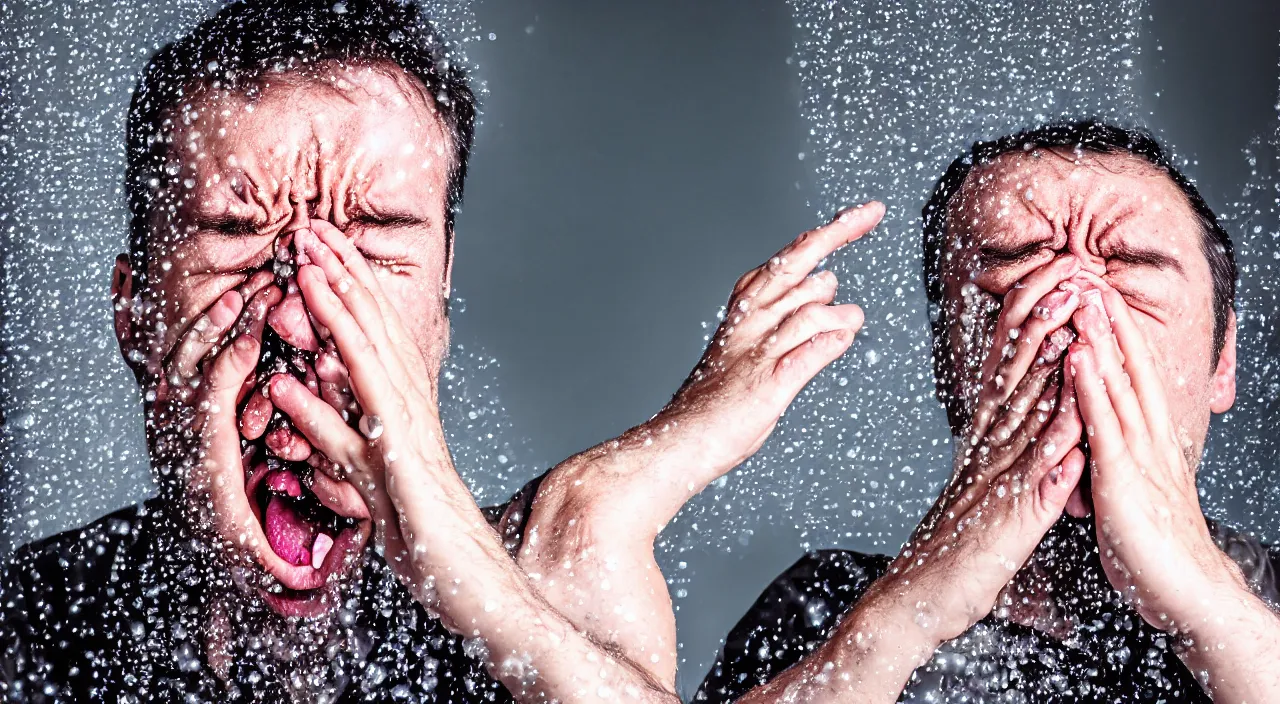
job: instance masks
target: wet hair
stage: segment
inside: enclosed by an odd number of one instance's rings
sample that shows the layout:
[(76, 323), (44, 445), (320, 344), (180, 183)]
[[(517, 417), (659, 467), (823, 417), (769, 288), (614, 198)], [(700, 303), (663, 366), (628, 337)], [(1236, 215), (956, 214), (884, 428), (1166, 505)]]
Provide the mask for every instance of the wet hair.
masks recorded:
[(228, 5), (185, 36), (163, 47), (153, 56), (136, 85), (127, 118), (126, 190), (131, 215), (130, 254), (135, 276), (146, 277), (150, 209), (154, 193), (173, 175), (165, 170), (171, 136), (171, 112), (205, 87), (251, 92), (264, 76), (299, 70), (325, 62), (358, 65), (393, 64), (422, 84), (451, 143), (446, 209), (446, 248), (451, 247), (455, 215), (462, 201), (467, 162), (474, 135), (477, 102), (463, 70), (452, 61), (449, 45), (414, 3), (397, 0), (298, 0), (244, 0)]
[(952, 429), (959, 431), (967, 421), (967, 413), (955, 388), (958, 382), (954, 359), (948, 348), (947, 331), (949, 323), (944, 297), (943, 268), (955, 250), (947, 246), (947, 224), (951, 203), (974, 168), (988, 164), (1006, 154), (1058, 148), (1102, 154), (1126, 154), (1143, 159), (1168, 177), (1184, 195), (1202, 229), (1201, 250), (1208, 263), (1212, 281), (1214, 326), (1212, 359), (1216, 362), (1225, 345), (1229, 314), (1234, 306), (1237, 272), (1234, 250), (1230, 237), (1195, 186), (1171, 161), (1157, 140), (1145, 130), (1124, 128), (1096, 120), (1052, 123), (993, 140), (976, 142), (968, 153), (953, 161), (937, 184), (923, 211), (923, 277), (931, 312), (934, 369), (938, 392), (945, 406)]

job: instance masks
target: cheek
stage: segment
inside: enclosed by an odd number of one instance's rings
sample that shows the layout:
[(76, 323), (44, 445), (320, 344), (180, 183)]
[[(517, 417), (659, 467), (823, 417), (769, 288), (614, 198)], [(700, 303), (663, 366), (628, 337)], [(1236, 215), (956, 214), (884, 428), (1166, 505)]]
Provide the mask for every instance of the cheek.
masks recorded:
[(382, 273), (378, 275), (384, 292), (391, 305), (398, 313), (401, 323), (422, 352), (426, 355), (441, 345), (448, 329), (444, 314), (445, 302), (440, 274), (393, 275)]
[(246, 278), (242, 275), (213, 275), (205, 274), (185, 275), (181, 272), (171, 271), (153, 289), (157, 294), (153, 300), (165, 302), (159, 307), (147, 327), (160, 334), (161, 353), (167, 355), (189, 324), (210, 307), (226, 292), (241, 284)]
[(1139, 316), (1137, 322), (1151, 352), (1164, 386), (1170, 414), (1176, 419), (1189, 420), (1185, 415), (1199, 408), (1207, 408), (1211, 384), (1211, 370), (1209, 360), (1211, 354), (1212, 323), (1199, 316), (1188, 316), (1175, 319), (1167, 326), (1150, 319)]

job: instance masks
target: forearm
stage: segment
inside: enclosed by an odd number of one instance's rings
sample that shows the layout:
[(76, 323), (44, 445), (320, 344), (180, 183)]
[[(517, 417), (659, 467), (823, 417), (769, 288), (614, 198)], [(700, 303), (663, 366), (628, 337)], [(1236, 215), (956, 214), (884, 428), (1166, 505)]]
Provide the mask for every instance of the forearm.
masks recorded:
[(1239, 589), (1217, 599), (1213, 607), (1205, 617), (1187, 627), (1186, 641), (1189, 645), (1180, 651), (1180, 657), (1216, 702), (1231, 704), (1252, 704), (1280, 701), (1280, 618), (1261, 600), (1246, 590)]
[(487, 650), (486, 663), (489, 670), (520, 702), (622, 700), (645, 702), (679, 702), (675, 695), (624, 656), (597, 642), (542, 598), (529, 578), (510, 558), (478, 511), (472, 516), (438, 516), (438, 521), (454, 523), (450, 530), (439, 533), (453, 537), (444, 544), (434, 541), (428, 553), (419, 552), (417, 570), (430, 578), (436, 607), (447, 627), (466, 637), (481, 639)]
[[(540, 488), (531, 515), (530, 525), (562, 524), (572, 519), (607, 521), (612, 532), (636, 543), (651, 544), (658, 534), (691, 498), (732, 467), (709, 459), (717, 454), (714, 437), (691, 437), (681, 429), (678, 420), (668, 420), (661, 414), (647, 422), (632, 428), (621, 435), (566, 459), (548, 473)], [(630, 510), (617, 510), (625, 504)]]
[(752, 690), (739, 700), (739, 704), (767, 704), (798, 701), (815, 704), (854, 702), (860, 704), (891, 703), (897, 701), (913, 671), (926, 662), (938, 645), (938, 640), (915, 622), (908, 606), (886, 594), (883, 598), (870, 592), (844, 617), (831, 636), (821, 647), (768, 683)]
[(614, 440), (570, 458), (549, 472), (532, 501), (517, 562), (543, 597), (577, 627), (598, 642), (614, 648), (645, 669), (651, 677), (673, 689), (677, 664), (675, 621), (667, 584), (654, 558), (653, 543), (659, 531), (679, 507), (656, 478), (666, 473), (656, 465), (671, 455), (644, 430), (636, 429)]

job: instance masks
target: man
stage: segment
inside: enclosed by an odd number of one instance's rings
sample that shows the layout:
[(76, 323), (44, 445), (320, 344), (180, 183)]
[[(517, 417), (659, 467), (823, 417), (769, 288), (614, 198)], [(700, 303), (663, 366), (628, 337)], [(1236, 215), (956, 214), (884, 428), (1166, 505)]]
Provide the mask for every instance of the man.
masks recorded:
[(1196, 190), (1148, 135), (1088, 122), (1047, 126), (976, 146), (949, 168), (925, 210), (925, 280), (933, 312), (935, 374), (957, 444), (954, 478), (896, 559), (837, 550), (809, 554), (771, 585), (735, 628), (697, 696), (699, 701), (997, 701), (1062, 702), (1197, 701), (1240, 702), (1280, 701), (1280, 621), (1267, 605), (1277, 602), (1276, 555), (1255, 540), (1202, 518), (1194, 479), (1212, 414), (1227, 411), (1235, 395), (1234, 261), (1230, 240)]
[[(674, 701), (675, 637), (661, 628), (632, 635), (614, 624), (652, 620), (655, 594), (596, 619), (553, 575), (525, 574), (508, 551), (540, 543), (522, 531), (537, 483), (508, 505), (482, 513), (455, 472), (439, 425), (436, 378), (448, 345), (447, 311), (454, 212), (460, 201), (475, 113), (474, 98), (441, 41), (412, 4), (372, 0), (284, 3), (252, 0), (231, 5), (153, 57), (135, 92), (128, 119), (127, 184), (132, 215), (131, 254), (118, 259), (112, 283), (120, 348), (141, 386), (158, 499), (21, 550), (7, 563), (0, 585), (0, 692), (13, 701), (595, 701)], [(871, 209), (833, 223), (814, 243), (794, 249), (805, 271), (777, 266), (755, 272), (772, 297), (771, 325), (750, 334), (775, 337), (767, 355), (714, 355), (673, 411), (552, 471), (557, 487), (581, 471), (619, 472), (710, 431), (699, 413), (731, 407), (748, 391), (763, 394), (749, 425), (718, 436), (720, 465), (754, 452), (798, 389), (850, 344), (862, 318), (856, 307), (832, 305), (834, 277), (804, 278), (822, 256), (873, 227), (880, 211)]]
[[(1193, 480), (1212, 414), (1227, 411), (1235, 395), (1234, 263), (1230, 240), (1192, 184), (1176, 170), (1150, 136), (1093, 122), (1047, 126), (976, 146), (947, 171), (925, 211), (925, 277), (931, 305), (937, 382), (957, 444), (953, 480), (897, 558), (833, 550), (808, 555), (771, 585), (728, 637), (723, 653), (697, 694), (700, 701), (1031, 701), (1280, 701), (1280, 622), (1266, 605), (1277, 600), (1274, 553), (1255, 540), (1203, 519)], [(697, 401), (701, 438), (673, 440), (667, 423), (638, 437), (664, 450), (627, 468), (569, 460), (549, 476), (537, 493), (519, 563), (551, 594), (568, 594), (563, 609), (632, 639), (675, 630), (666, 595), (642, 586), (659, 580), (652, 539), (688, 498), (734, 465), (717, 440), (738, 428), (754, 433), (755, 403), (715, 405)], [(817, 260), (804, 255), (835, 233), (824, 227), (739, 281), (702, 365), (657, 421), (686, 407), (684, 393), (714, 383), (734, 399), (733, 361), (766, 353), (775, 337), (755, 332), (770, 327), (778, 279), (802, 276)], [(616, 604), (644, 604), (657, 618), (640, 627), (616, 617)]]

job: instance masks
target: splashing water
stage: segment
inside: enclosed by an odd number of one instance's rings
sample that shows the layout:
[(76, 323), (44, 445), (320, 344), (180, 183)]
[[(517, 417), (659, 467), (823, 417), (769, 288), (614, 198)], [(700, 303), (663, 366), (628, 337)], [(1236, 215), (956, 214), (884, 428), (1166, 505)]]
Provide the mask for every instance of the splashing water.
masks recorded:
[[(883, 222), (872, 235), (836, 254), (827, 264), (842, 279), (838, 302), (856, 302), (866, 310), (867, 322), (850, 352), (819, 376), (795, 402), (766, 446), (739, 470), (704, 493), (679, 520), (700, 525), (699, 535), (721, 536), (726, 547), (762, 521), (796, 525), (811, 546), (851, 545), (864, 550), (894, 553), (951, 475), (951, 438), (934, 389), (928, 310), (921, 281), (921, 208), (947, 165), (977, 140), (992, 138), (1058, 118), (1091, 116), (1132, 125), (1141, 112), (1134, 87), (1141, 2), (1081, 3), (953, 2), (892, 5), (792, 1), (790, 5), (801, 36), (793, 60), (803, 88), (802, 113), (810, 127), (810, 151), (799, 155), (817, 172), (817, 218), (873, 198), (889, 206)], [(664, 547), (674, 554), (695, 548), (676, 527)], [(781, 495), (776, 510), (764, 498)]]
[[(0, 411), (5, 419), (0, 445), (4, 460), (1, 550), (70, 528), (153, 492), (135, 386), (118, 357), (106, 287), (116, 253), (127, 251), (128, 215), (123, 193), (124, 118), (138, 71), (159, 46), (190, 29), (223, 3), (198, 0), (155, 2), (129, 0), (86, 10), (78, 4), (59, 2), (0, 9), (6, 39), (0, 43), (0, 77), (5, 87), (5, 104), (0, 113), (0, 215), (5, 268), (0, 345)], [(442, 411), (460, 472), (471, 482), (481, 503), (503, 501), (533, 470), (516, 465), (525, 456), (496, 397), (495, 360), (464, 345), (455, 345), (441, 380)], [(470, 1), (422, 2), (425, 11), (460, 49), (480, 38)]]

